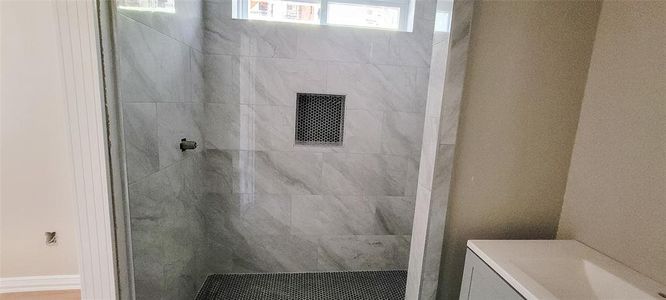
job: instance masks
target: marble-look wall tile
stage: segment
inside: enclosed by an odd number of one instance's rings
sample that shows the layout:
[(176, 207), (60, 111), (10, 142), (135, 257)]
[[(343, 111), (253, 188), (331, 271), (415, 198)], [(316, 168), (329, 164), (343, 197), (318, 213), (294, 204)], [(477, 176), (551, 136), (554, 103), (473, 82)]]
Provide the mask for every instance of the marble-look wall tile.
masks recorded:
[[(188, 21), (186, 15), (169, 17), (130, 15), (153, 29), (120, 15), (119, 29), (133, 31), (119, 47), (127, 46), (121, 66), (121, 93), (125, 102), (195, 102), (153, 106), (153, 123), (154, 140), (159, 140), (154, 170), (146, 171), (144, 176), (160, 171), (133, 185), (131, 196), (133, 222), (146, 222), (143, 238), (137, 230), (137, 246), (151, 247), (150, 242), (164, 238), (155, 248), (167, 249), (135, 262), (135, 266), (145, 264), (145, 285), (157, 294), (145, 293), (145, 298), (185, 298), (199, 280), (195, 274), (241, 272), (290, 272), (363, 269), (406, 269), (417, 184), (419, 146), (427, 95), (428, 70), (432, 29), (424, 30), (433, 20), (427, 8), (432, 0), (418, 0), (414, 33), (393, 33), (377, 30), (312, 26), (231, 19), (231, 0), (203, 1), (201, 27), (172, 28), (172, 24)], [(295, 147), (293, 143), (296, 96), (298, 92), (347, 94), (345, 144), (341, 147)], [(197, 151), (182, 153), (174, 152), (172, 139), (183, 134), (197, 137), (204, 147)], [(200, 41), (189, 41), (198, 34)]]
[(463, 89), (465, 74), (466, 70), (472, 18), (473, 5), (465, 3), (455, 6), (456, 11), (454, 20), (457, 24), (452, 25), (451, 40), (448, 53), (446, 72), (446, 80), (444, 88), (442, 104), (440, 131), (440, 143), (449, 144), (455, 144), (456, 140), (460, 107), (460, 102), (462, 98)]
[(428, 218), (430, 206), (431, 191), (423, 187), (419, 184), (417, 192), (414, 215), (414, 221), (412, 227), (412, 232), (410, 245), (409, 266), (406, 290), (407, 299), (414, 299), (418, 297), (421, 286), (423, 274), (423, 262), (425, 249), (426, 237), (428, 225)]
[(322, 169), (322, 153), (298, 152), (252, 151), (229, 151), (207, 150), (208, 163), (207, 170), (208, 177), (207, 184), (209, 192), (224, 193), (229, 193), (229, 188), (234, 193), (252, 194), (256, 193), (271, 194), (305, 195), (320, 194), (322, 187), (321, 179)]
[(367, 236), (358, 235), (354, 236), (341, 236), (321, 237), (318, 250), (319, 265), (319, 269), (328, 271), (343, 270), (366, 270), (389, 269), (404, 269), (407, 267), (409, 248), (409, 236), (384, 235), (374, 236)]
[(202, 44), (203, 35), (202, 26), (202, 11), (203, 1), (197, 0), (175, 0), (175, 13), (158, 13), (150, 11), (118, 8), (117, 12), (122, 15), (133, 19), (152, 28), (161, 33), (186, 44), (195, 49), (202, 50)]
[(419, 180), (420, 171), (419, 170), (420, 158), (419, 154), (414, 156), (410, 156), (406, 157), (407, 161), (407, 169), (405, 185), (405, 189), (404, 196), (416, 196), (417, 192), (417, 188)]
[(243, 131), (248, 131), (248, 128), (241, 128), (241, 119), (247, 112), (248, 108), (246, 105), (213, 103), (206, 103), (204, 107), (204, 113), (205, 115), (203, 132), (205, 137), (205, 149), (236, 150), (240, 149), (240, 136)]
[(248, 236), (241, 239), (234, 239), (229, 241), (234, 246), (233, 259), (233, 272), (238, 272), (242, 273), (247, 272), (253, 273), (260, 272), (294, 272), (315, 271), (317, 268), (317, 243), (306, 236), (286, 235), (288, 236)]
[(366, 154), (324, 153), (323, 173), (322, 178), (326, 188), (326, 192), (335, 195), (371, 195), (404, 196), (405, 179), (407, 168), (407, 159), (397, 156), (390, 156)]
[(117, 42), (119, 53), (119, 87), (121, 100), (125, 102), (191, 102), (190, 87), (190, 48), (186, 45), (131, 19), (119, 14), (117, 20), (118, 37)]
[(131, 183), (136, 181), (155, 172), (159, 169), (159, 150), (158, 143), (156, 105), (151, 103), (122, 103), (123, 110), (124, 136), (126, 158), (126, 162), (128, 177), (128, 181)]
[(416, 67), (416, 95), (415, 97), (416, 101), (420, 101), (421, 109), (419, 112), (422, 113), (427, 109), (428, 90), (429, 86), (430, 74), (430, 67)]
[(265, 150), (294, 151), (295, 121), (295, 108), (287, 106), (278, 106), (248, 105), (247, 112), (242, 115), (240, 130), (240, 149), (247, 150)]
[(376, 208), (375, 213), (375, 218), (384, 232), (390, 235), (410, 235), (412, 231), (412, 227), (415, 205), (415, 197), (398, 197), (378, 196), (368, 197), (368, 202), (373, 202)]
[(231, 150), (232, 151), (212, 149), (205, 150), (206, 163), (204, 169), (205, 167), (205, 193), (227, 194), (231, 194), (239, 190), (239, 179), (237, 175), (239, 168), (239, 152)]
[(208, 227), (215, 230), (209, 234), (209, 238), (213, 240), (224, 240), (231, 237), (231, 233), (242, 237), (257, 236), (280, 235), (288, 235), (290, 230), (291, 214), (291, 198), (287, 195), (249, 194), (227, 194), (209, 193), (206, 197), (206, 203), (211, 210), (204, 213)]
[(280, 59), (270, 58), (260, 58), (244, 57), (241, 61), (241, 78), (240, 82), (241, 96), (241, 101), (246, 104), (296, 106), (296, 96), (298, 92), (311, 93), (321, 93), (325, 90), (326, 82), (326, 67), (325, 63), (312, 60)]
[[(433, 195), (438, 197), (437, 199), (443, 201), (447, 201), (451, 179), (455, 148), (455, 145), (447, 144), (438, 145), (437, 155), (435, 163), (435, 169), (432, 182), (433, 186), (432, 189)], [(446, 209), (447, 203), (439, 203), (441, 209)]]
[(245, 235), (261, 236), (274, 235), (286, 235), (290, 233), (291, 215), (291, 197), (287, 195), (249, 194), (242, 194), (240, 197), (240, 213), (239, 217), (242, 222), (242, 229)]
[(200, 101), (204, 102), (228, 104), (240, 104), (240, 79), (241, 73), (240, 61), (237, 56), (221, 55), (212, 55), (202, 54), (195, 51), (192, 62), (194, 72), (201, 74), (203, 80), (195, 80), (193, 89), (195, 98)]
[(455, 145), (440, 144), (437, 153), (433, 183), (433, 188), (429, 206), (427, 230), (424, 243), (422, 277), (422, 286), (421, 299), (427, 299), (436, 292), (436, 284), (440, 269), (441, 251), (442, 253), (444, 235), (445, 217), (448, 204), (451, 175), (453, 164)]
[(385, 38), (378, 40), (381, 42), (373, 45), (371, 62), (381, 64), (394, 64), (415, 66), (428, 67), (430, 60), (430, 47), (432, 42), (434, 21), (435, 21), (435, 6), (436, 4), (434, 0), (416, 0), (414, 4), (414, 22), (412, 32), (398, 32), (384, 31)]
[(206, 93), (205, 89), (206, 87), (206, 80), (204, 74), (204, 70), (205, 66), (204, 61), (204, 55), (198, 50), (194, 49), (190, 49), (190, 86), (191, 98), (192, 102), (204, 102)]
[[(201, 266), (197, 258), (204, 243), (202, 215), (198, 209), (202, 194), (203, 173), (201, 171), (203, 161), (199, 153), (147, 177), (129, 186), (130, 206), (130, 215), (134, 270), (136, 278), (136, 293), (138, 297), (170, 299), (183, 299), (193, 297), (202, 279), (199, 275)], [(174, 283), (181, 289), (177, 291), (171, 288)]]
[(165, 278), (163, 262), (163, 254), (161, 242), (156, 238), (156, 232), (159, 232), (159, 225), (155, 222), (148, 220), (133, 220), (131, 224), (132, 236), (132, 248), (134, 275), (135, 277), (134, 284), (135, 294), (138, 299), (160, 299), (165, 293)]
[(327, 235), (362, 235), (385, 234), (386, 232), (380, 223), (376, 221), (375, 213), (376, 209), (373, 199), (368, 199), (361, 196), (333, 196), (327, 195), (323, 196), (317, 195), (310, 196), (307, 195), (303, 196), (294, 196), (292, 200), (292, 223), (291, 234), (320, 236)]
[(423, 112), (425, 105), (425, 99), (416, 99), (416, 75), (417, 71), (415, 67), (348, 63), (329, 63), (327, 73), (327, 89), (328, 93), (347, 95), (345, 106), (349, 109), (414, 112)]
[(378, 38), (384, 38), (381, 31), (364, 30), (360, 29), (325, 26), (307, 27), (301, 28), (298, 33), (298, 42), (297, 55), (299, 58), (316, 60), (350, 62), (369, 62), (371, 56), (371, 52), (373, 41)]
[(344, 130), (343, 149), (335, 149), (338, 151), (353, 153), (381, 153), (381, 136), (382, 122), (384, 118), (384, 114), (379, 111), (353, 110), (347, 109), (345, 113)]
[(161, 169), (168, 166), (184, 158), (201, 152), (202, 147), (186, 151), (180, 150), (180, 143), (182, 138), (202, 144), (203, 140), (202, 132), (204, 117), (202, 104), (178, 103), (158, 103), (157, 108), (159, 151), (159, 161)]
[(204, 22), (203, 45), (204, 53), (214, 54), (237, 55), (263, 57), (271, 57), (292, 58), (296, 56), (298, 33), (296, 24), (282, 24), (271, 22), (251, 22), (244, 20), (232, 20), (232, 6), (231, 1), (216, 2), (212, 1), (204, 1)]
[(370, 62), (376, 64), (386, 64), (412, 66), (425, 67), (429, 67), (431, 50), (430, 47), (432, 33), (410, 32), (385, 32), (386, 36), (382, 39), (377, 39), (378, 42), (372, 47), (372, 58)]
[[(248, 179), (254, 181), (251, 185), (254, 189), (241, 192), (251, 192), (273, 194), (289, 194), (293, 195), (306, 194), (320, 194), (322, 190), (322, 153), (293, 152), (255, 151), (248, 154), (253, 156), (254, 164), (254, 169), (247, 169), (248, 175)], [(247, 185), (244, 189), (250, 188)]]
[(427, 90), (427, 95), (426, 115), (432, 117), (440, 117), (441, 113), (442, 101), (443, 96), (446, 65), (448, 54), (448, 43), (441, 43), (433, 46), (433, 52), (431, 62), (429, 83)]
[(425, 120), (420, 161), (420, 165), (418, 179), (419, 184), (428, 189), (432, 189), (433, 174), (435, 167), (435, 161), (439, 144), (438, 143), (438, 132), (440, 121), (439, 117), (433, 117), (427, 116)]
[(415, 156), (419, 154), (421, 150), (421, 143), (423, 134), (424, 118), (423, 114), (395, 112), (386, 112), (384, 115), (384, 121), (382, 125), (382, 152), (386, 154)]

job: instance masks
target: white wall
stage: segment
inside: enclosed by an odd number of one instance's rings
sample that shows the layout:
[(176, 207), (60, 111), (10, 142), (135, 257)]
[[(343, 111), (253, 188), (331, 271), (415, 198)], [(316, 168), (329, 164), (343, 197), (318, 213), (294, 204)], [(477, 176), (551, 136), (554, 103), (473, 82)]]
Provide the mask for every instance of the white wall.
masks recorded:
[[(0, 211), (0, 277), (78, 274), (73, 197), (72, 161), (67, 133), (63, 83), (59, 50), (55, 7), (52, 1), (9, 1), (1, 0), (1, 82)], [(57, 231), (59, 236), (58, 246), (53, 247), (45, 246), (45, 231)]]
[(666, 1), (605, 1), (602, 8), (575, 142), (557, 238), (576, 239), (666, 285), (666, 167), (666, 46)]

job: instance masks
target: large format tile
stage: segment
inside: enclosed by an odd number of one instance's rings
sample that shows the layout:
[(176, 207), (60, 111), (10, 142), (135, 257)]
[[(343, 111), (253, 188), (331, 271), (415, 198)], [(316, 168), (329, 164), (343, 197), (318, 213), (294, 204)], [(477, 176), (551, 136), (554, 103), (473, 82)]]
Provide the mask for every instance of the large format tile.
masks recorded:
[(405, 269), (407, 266), (409, 251), (409, 236), (380, 235), (378, 236), (343, 236), (321, 237), (318, 250), (318, 261), (320, 270), (325, 270), (329, 271), (338, 270), (388, 270)]
[(117, 21), (119, 58), (119, 87), (121, 100), (127, 102), (191, 102), (190, 83), (190, 48), (179, 42), (125, 16), (119, 15)]
[(386, 111), (422, 112), (425, 106), (425, 99), (417, 99), (416, 86), (416, 67), (348, 63), (329, 63), (327, 73), (327, 89), (329, 93), (346, 95), (346, 104), (347, 109), (381, 110)]
[(401, 157), (366, 154), (324, 153), (323, 175), (322, 179), (326, 187), (327, 193), (338, 195), (377, 195), (400, 196), (404, 195), (405, 180), (407, 168), (407, 160)]
[(440, 120), (439, 117), (426, 117), (425, 121), (420, 159), (420, 166), (418, 176), (418, 184), (428, 189), (432, 189), (432, 181), (435, 168), (435, 163), (437, 152), (439, 146), (438, 141), (439, 136), (438, 133)]
[[(159, 161), (162, 168), (170, 165), (186, 157), (202, 151), (203, 145), (203, 137), (202, 133), (204, 117), (202, 104), (178, 103), (157, 103), (158, 132), (159, 148)], [(196, 141), (199, 146), (195, 149), (184, 151), (180, 150), (180, 143), (183, 138), (192, 141)]]
[(426, 67), (430, 64), (431, 48), (435, 18), (435, 0), (416, 0), (414, 4), (414, 20), (412, 32), (384, 31), (385, 37), (377, 42), (372, 48), (372, 57), (371, 62), (381, 64), (393, 64)]
[(382, 152), (386, 154), (416, 156), (420, 154), (423, 134), (424, 122), (424, 114), (393, 112), (386, 112), (384, 118), (382, 125)]
[(243, 57), (241, 60), (241, 78), (240, 82), (241, 96), (241, 101), (248, 104), (296, 106), (296, 94), (300, 92), (307, 93), (321, 93), (325, 91), (326, 67), (325, 63), (311, 60)]
[(241, 20), (232, 20), (232, 13), (231, 1), (204, 1), (204, 53), (264, 57), (294, 58), (296, 54), (298, 33), (295, 24), (283, 24), (279, 23)]
[(428, 67), (430, 62), (432, 34), (432, 30), (430, 33), (418, 32), (387, 32), (385, 38), (372, 47), (372, 58), (370, 62), (377, 64), (391, 64), (411, 66), (422, 67)]
[(378, 196), (376, 197), (371, 197), (366, 200), (373, 202), (376, 208), (375, 217), (381, 227), (383, 232), (394, 235), (411, 235), (412, 229), (415, 206), (415, 197), (396, 197)]
[(205, 151), (206, 164), (204, 168), (205, 176), (205, 193), (232, 194), (234, 191), (234, 185), (236, 178), (235, 173), (238, 167), (235, 167), (235, 163), (238, 163), (238, 151), (229, 151), (223, 150), (209, 149)]
[(314, 271), (317, 267), (317, 243), (308, 238), (303, 236), (288, 235), (286, 236), (251, 236), (236, 240), (229, 241), (234, 246), (233, 257), (233, 272), (250, 272), (254, 273), (259, 272), (293, 272)]
[(202, 30), (202, 11), (203, 1), (199, 0), (175, 0), (175, 13), (159, 13), (143, 10), (117, 8), (117, 12), (121, 15), (131, 18), (152, 28), (161, 33), (186, 44), (196, 49), (201, 50), (203, 37)]
[(441, 43), (433, 46), (433, 52), (431, 60), (429, 79), (427, 89), (427, 96), (426, 115), (432, 117), (439, 117), (441, 113), (442, 100), (443, 96), (446, 66), (448, 50), (448, 43)]
[(205, 145), (205, 149), (236, 150), (240, 149), (240, 136), (249, 130), (246, 128), (241, 128), (241, 119), (248, 109), (247, 105), (212, 103), (206, 103), (204, 108), (205, 116), (204, 127)]
[(347, 28), (327, 26), (315, 26), (311, 27), (303, 27), (299, 30), (298, 41), (298, 58), (330, 61), (353, 62), (368, 62), (370, 59), (373, 40), (382, 36), (380, 31), (355, 28)]
[[(247, 168), (241, 171), (241, 177), (244, 174), (253, 180), (253, 184), (240, 187), (243, 192), (252, 192), (272, 194), (290, 194), (294, 195), (303, 194), (320, 194), (322, 187), (322, 154), (318, 153), (298, 152), (292, 152), (255, 151), (247, 153), (252, 157), (254, 168)], [(244, 191), (253, 187), (252, 191)]]
[(420, 158), (417, 154), (416, 156), (410, 156), (406, 157), (407, 161), (407, 170), (406, 174), (404, 196), (416, 196), (419, 179), (420, 169)]
[[(136, 291), (141, 297), (170, 299), (173, 295), (192, 296), (201, 280), (197, 275), (201, 272), (197, 258), (204, 243), (204, 225), (199, 208), (201, 197), (203, 175), (200, 155), (195, 155), (158, 172), (129, 186), (130, 208), (134, 270), (137, 281)], [(177, 283), (183, 290), (175, 291), (169, 287)]]
[(468, 56), (473, 8), (471, 4), (463, 2), (456, 6), (456, 20), (452, 20), (459, 23), (451, 27), (452, 31), (450, 35), (450, 44), (448, 52), (447, 65), (442, 104), (441, 119), (439, 134), (440, 134), (440, 143), (449, 144), (456, 144), (458, 123), (466, 69)]
[(160, 299), (165, 292), (165, 283), (162, 245), (158, 237), (159, 225), (150, 221), (146, 222), (139, 220), (134, 220), (131, 224), (132, 236), (133, 269), (135, 278), (135, 294), (138, 299)]
[(337, 196), (304, 195), (300, 196), (293, 196), (292, 201), (291, 230), (292, 234), (311, 235), (361, 235), (384, 234), (383, 229), (375, 216), (375, 203), (372, 201), (361, 196)]
[(380, 111), (352, 110), (348, 109), (345, 113), (344, 128), (343, 149), (334, 149), (338, 151), (353, 153), (381, 153), (381, 127), (384, 114)]
[(240, 212), (239, 217), (242, 223), (241, 224), (244, 235), (264, 236), (271, 235), (288, 235), (290, 230), (291, 218), (291, 197), (288, 195), (248, 194), (243, 194), (239, 197), (240, 201)]
[(241, 70), (240, 61), (237, 56), (223, 55), (214, 55), (202, 54), (196, 51), (193, 51), (192, 67), (195, 74), (201, 74), (202, 80), (194, 80), (194, 96), (198, 101), (228, 104), (240, 104), (240, 90)]
[(294, 146), (295, 132), (294, 126), (295, 118), (295, 108), (285, 106), (254, 105), (248, 106), (247, 113), (242, 115), (241, 123), (240, 148), (244, 150), (264, 150), (293, 151)]
[(155, 104), (149, 103), (122, 103), (123, 110), (124, 134), (126, 161), (128, 180), (131, 183), (136, 181), (155, 172), (159, 169), (159, 154), (157, 124), (156, 108)]
[(228, 151), (208, 150), (207, 155), (209, 162), (207, 169), (208, 178), (206, 183), (208, 191), (217, 193), (270, 194), (280, 194), (301, 195), (320, 194), (321, 190), (322, 158), (322, 153), (298, 152), (252, 151)]

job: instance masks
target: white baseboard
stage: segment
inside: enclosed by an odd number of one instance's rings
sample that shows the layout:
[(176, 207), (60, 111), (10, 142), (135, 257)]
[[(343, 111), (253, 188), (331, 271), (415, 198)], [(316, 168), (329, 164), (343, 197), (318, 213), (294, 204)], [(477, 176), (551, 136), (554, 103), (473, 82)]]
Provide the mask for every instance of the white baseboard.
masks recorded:
[(16, 277), (0, 278), (0, 293), (41, 291), (60, 290), (80, 289), (81, 287), (79, 275), (54, 275), (50, 276), (40, 276)]

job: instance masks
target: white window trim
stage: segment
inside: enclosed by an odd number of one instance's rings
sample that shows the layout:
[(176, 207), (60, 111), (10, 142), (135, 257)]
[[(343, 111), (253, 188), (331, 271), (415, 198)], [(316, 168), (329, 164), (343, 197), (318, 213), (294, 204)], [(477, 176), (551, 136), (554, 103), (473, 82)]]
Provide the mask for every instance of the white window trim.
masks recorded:
[[(349, 26), (338, 24), (329, 24), (327, 11), (329, 2), (340, 3), (365, 5), (395, 7), (400, 8), (400, 18), (398, 31), (408, 31), (410, 15), (410, 0), (289, 0), (294, 2), (311, 3), (321, 3), (320, 21), (319, 25), (347, 27), (352, 27), (368, 29), (390, 30), (386, 28), (376, 27)], [(249, 19), (248, 13), (249, 9), (248, 4), (249, 0), (233, 0), (232, 9), (235, 13), (233, 18), (240, 19)]]

